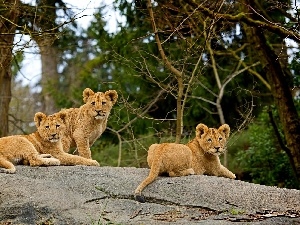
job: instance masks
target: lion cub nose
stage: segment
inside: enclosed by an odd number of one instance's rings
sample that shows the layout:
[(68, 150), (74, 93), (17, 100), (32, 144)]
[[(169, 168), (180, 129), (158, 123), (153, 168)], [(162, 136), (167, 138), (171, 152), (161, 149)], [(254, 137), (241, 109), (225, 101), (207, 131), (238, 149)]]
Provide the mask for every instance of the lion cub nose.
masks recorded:
[(218, 146), (213, 147), (215, 148), (217, 152), (219, 151), (220, 147)]
[(56, 135), (56, 133), (50, 135), (53, 137), (57, 136)]

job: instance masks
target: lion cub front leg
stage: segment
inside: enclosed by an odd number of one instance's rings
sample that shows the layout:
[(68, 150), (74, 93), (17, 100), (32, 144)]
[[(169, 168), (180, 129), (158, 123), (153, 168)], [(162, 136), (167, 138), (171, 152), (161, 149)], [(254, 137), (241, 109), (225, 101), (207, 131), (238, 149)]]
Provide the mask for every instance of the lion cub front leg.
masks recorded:
[(82, 133), (79, 131), (75, 131), (73, 136), (77, 147), (77, 149), (79, 156), (89, 159), (92, 159), (91, 154), (89, 143), (89, 137), (83, 133)]
[(78, 148), (77, 148), (79, 156), (80, 156), (87, 159), (92, 159), (91, 152), (90, 148), (88, 147), (82, 147), (78, 146)]
[(218, 176), (226, 177), (227, 178), (234, 179), (236, 178), (235, 174), (232, 173), (232, 172), (222, 165), (220, 165), (220, 170)]
[[(52, 158), (52, 155), (50, 154), (40, 154), (39, 156), (42, 158)], [(27, 159), (23, 159), (22, 164), (24, 165), (28, 165), (26, 166), (30, 165), (29, 161)]]
[(25, 159), (29, 161), (29, 165), (32, 166), (56, 166), (60, 165), (60, 161), (57, 159), (52, 157), (48, 158), (44, 158), (39, 155), (35, 155), (31, 156), (27, 156), (29, 157)]
[(76, 155), (74, 155), (66, 153), (63, 152), (63, 153), (55, 155), (55, 157), (59, 159), (61, 163), (61, 165), (71, 165), (69, 166), (78, 165), (95, 166), (100, 166), (100, 164), (95, 160), (89, 159)]
[(2, 157), (0, 157), (0, 167), (4, 167), (2, 168), (0, 168), (0, 172), (5, 173), (7, 173), (12, 174), (16, 172), (16, 169), (14, 165), (12, 164), (14, 163), (12, 163), (6, 159)]

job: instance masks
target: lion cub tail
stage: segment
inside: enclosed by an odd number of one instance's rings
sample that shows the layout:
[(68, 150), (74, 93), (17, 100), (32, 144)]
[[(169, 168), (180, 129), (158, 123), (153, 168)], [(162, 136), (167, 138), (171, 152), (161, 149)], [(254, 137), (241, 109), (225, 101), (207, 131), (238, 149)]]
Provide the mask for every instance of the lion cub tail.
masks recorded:
[(159, 166), (154, 166), (153, 163), (148, 176), (136, 189), (135, 192), (135, 199), (140, 202), (145, 202), (144, 198), (141, 193), (144, 188), (151, 183), (158, 177), (159, 173)]
[[(141, 184), (136, 188), (135, 193), (135, 199), (140, 202), (145, 202), (145, 200), (141, 193), (144, 188), (151, 183), (158, 177), (160, 170), (160, 165), (162, 160), (161, 156), (160, 158), (157, 154), (153, 156), (152, 154), (151, 160), (152, 162), (150, 168), (151, 168), (148, 177), (144, 180), (143, 180)], [(153, 154), (153, 152), (151, 153)]]

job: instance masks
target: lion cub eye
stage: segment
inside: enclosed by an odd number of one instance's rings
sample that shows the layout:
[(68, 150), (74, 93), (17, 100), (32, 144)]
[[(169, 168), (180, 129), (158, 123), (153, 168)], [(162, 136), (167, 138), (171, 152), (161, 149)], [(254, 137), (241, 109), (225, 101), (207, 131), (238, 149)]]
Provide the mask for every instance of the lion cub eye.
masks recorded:
[(211, 143), (212, 141), (212, 139), (210, 138), (206, 140), (208, 141), (207, 142)]
[(56, 128), (59, 128), (61, 126), (58, 124), (57, 123)]
[(219, 141), (223, 140), (222, 139), (222, 137), (219, 137)]
[(46, 129), (50, 129), (49, 128), (48, 124), (47, 126), (45, 126)]
[(106, 105), (106, 102), (102, 102), (102, 105)]
[(93, 105), (95, 105), (95, 101), (94, 101), (90, 103)]

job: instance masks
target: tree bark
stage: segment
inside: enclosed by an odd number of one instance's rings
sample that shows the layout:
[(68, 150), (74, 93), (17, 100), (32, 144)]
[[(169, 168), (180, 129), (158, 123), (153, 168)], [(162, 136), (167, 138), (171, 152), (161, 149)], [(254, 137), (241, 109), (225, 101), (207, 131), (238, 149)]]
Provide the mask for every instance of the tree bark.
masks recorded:
[(59, 75), (57, 70), (58, 62), (58, 50), (57, 46), (55, 42), (57, 38), (57, 34), (59, 31), (56, 24), (57, 16), (56, 12), (57, 10), (57, 4), (61, 1), (55, 0), (41, 0), (38, 4), (39, 12), (32, 22), (34, 24), (42, 31), (39, 35), (33, 36), (33, 38), (37, 43), (39, 47), (40, 51), (42, 68), (42, 75), (41, 82), (43, 103), (42, 107), (42, 111), (47, 114), (51, 114), (57, 112), (58, 110), (55, 104), (55, 101), (53, 95), (55, 93), (54, 89), (58, 87), (58, 83)]
[[(287, 144), (287, 148), (290, 152), (290, 154), (286, 154), (290, 157), (290, 161), (294, 163), (292, 166), (294, 170), (299, 183), (300, 181), (300, 123), (298, 114), (296, 108), (294, 104), (292, 95), (290, 91), (288, 83), (285, 75), (283, 69), (280, 64), (279, 57), (275, 53), (275, 52), (270, 46), (267, 41), (262, 28), (256, 27), (247, 27), (247, 35), (252, 39), (252, 43), (259, 57), (262, 64), (269, 83), (271, 87), (271, 92), (274, 99), (275, 104), (279, 114), (280, 121), (282, 125), (285, 138)], [(247, 4), (251, 5), (251, 1)]]
[(2, 16), (0, 18), (0, 137), (7, 136), (9, 131), (8, 126), (8, 116), (9, 106), (11, 98), (11, 86), (12, 74), (11, 67), (13, 56), (12, 52), (14, 39), (19, 12), (19, 0), (7, 0), (6, 2), (1, 4), (1, 8), (2, 8), (1, 12)]
[(39, 38), (35, 38), (39, 47), (40, 51), (42, 67), (42, 75), (41, 80), (42, 92), (43, 102), (42, 111), (46, 113), (47, 114), (51, 114), (57, 112), (58, 110), (55, 104), (55, 102), (53, 96), (53, 89), (57, 87), (59, 78), (59, 75), (57, 69), (58, 62), (57, 61), (58, 57), (58, 53), (56, 47), (52, 45), (54, 41), (52, 37), (45, 37)]
[(283, 127), (283, 130), (287, 144), (287, 146), (291, 153), (292, 161), (294, 163), (293, 167), (297, 176), (299, 183), (300, 181), (300, 126), (299, 117), (293, 101), (293, 98), (288, 85), (285, 78), (285, 75), (280, 65), (279, 59), (275, 54), (273, 50), (266, 44), (267, 42), (263, 34), (259, 29), (255, 28), (255, 32), (257, 36), (254, 40), (257, 40), (257, 46), (259, 50), (265, 65), (264, 69), (266, 73), (269, 82), (271, 86), (271, 90), (274, 100), (276, 106), (279, 114), (280, 121)]

